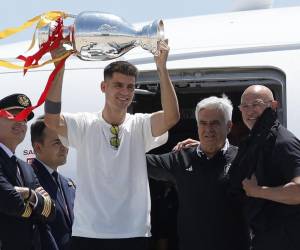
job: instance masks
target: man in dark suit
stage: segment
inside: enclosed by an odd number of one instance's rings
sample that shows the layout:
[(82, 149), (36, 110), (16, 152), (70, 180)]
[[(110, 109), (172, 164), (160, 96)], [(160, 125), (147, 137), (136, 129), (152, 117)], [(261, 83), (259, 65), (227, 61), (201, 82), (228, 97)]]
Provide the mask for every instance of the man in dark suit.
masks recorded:
[(14, 155), (16, 147), (23, 141), (27, 130), (27, 120), (30, 120), (34, 116), (32, 112), (24, 120), (18, 121), (14, 118), (20, 111), (31, 105), (29, 98), (23, 94), (13, 94), (0, 100), (0, 200), (0, 250), (15, 250), (19, 249), (26, 250), (55, 249), (56, 245), (51, 235), (45, 222), (49, 220), (55, 216), (55, 209), (54, 204), (48, 194), (40, 185), (31, 167), (26, 163), (19, 159)]
[(49, 224), (53, 235), (60, 250), (65, 250), (70, 249), (70, 243), (72, 230), (73, 216), (73, 210), (75, 195), (75, 186), (72, 180), (66, 178), (57, 172), (57, 168), (65, 163), (67, 157), (68, 149), (63, 146), (56, 133), (45, 126), (43, 117), (39, 117), (31, 126), (31, 140), (36, 156), (32, 163), (32, 166), (38, 178), (40, 183), (49, 194), (56, 204), (56, 218)]

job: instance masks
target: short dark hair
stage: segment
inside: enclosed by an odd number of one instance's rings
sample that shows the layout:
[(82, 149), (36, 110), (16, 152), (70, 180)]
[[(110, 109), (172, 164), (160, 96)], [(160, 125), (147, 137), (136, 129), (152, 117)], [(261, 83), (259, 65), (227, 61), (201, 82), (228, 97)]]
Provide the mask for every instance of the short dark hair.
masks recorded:
[(45, 123), (44, 122), (44, 116), (40, 116), (32, 123), (30, 129), (31, 135), (31, 139), (32, 147), (36, 142), (40, 143), (43, 143), (44, 137), (44, 130), (46, 127)]
[(104, 80), (106, 80), (112, 78), (113, 73), (115, 73), (115, 72), (130, 76), (134, 76), (136, 80), (138, 74), (138, 70), (135, 66), (130, 63), (126, 61), (117, 61), (112, 63), (111, 63), (104, 68)]

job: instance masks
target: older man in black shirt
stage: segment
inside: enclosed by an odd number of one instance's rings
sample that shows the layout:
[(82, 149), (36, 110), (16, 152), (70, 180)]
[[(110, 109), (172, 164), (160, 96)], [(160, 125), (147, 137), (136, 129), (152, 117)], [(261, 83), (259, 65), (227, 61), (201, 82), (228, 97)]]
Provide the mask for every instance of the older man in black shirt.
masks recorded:
[(277, 119), (276, 110), (278, 103), (275, 101), (271, 90), (264, 86), (260, 85), (254, 85), (247, 88), (242, 95), (240, 108), (244, 122), (250, 130), (249, 136), (240, 146), (238, 153), (230, 171), (230, 180), (233, 194), (235, 194), (244, 201), (245, 214), (254, 236), (252, 242), (253, 250), (264, 250), (268, 249), (277, 250), (293, 250), (300, 249), (300, 239), (299, 235), (300, 229), (300, 141), (289, 131), (281, 125)]
[(197, 122), (200, 145), (179, 151), (161, 155), (147, 155), (148, 170), (150, 177), (163, 180), (175, 180), (178, 193), (179, 206), (178, 219), (178, 224), (180, 247), (181, 250), (191, 250), (195, 249), (214, 250), (246, 250), (249, 246), (249, 234), (241, 213), (242, 210), (240, 204), (232, 200), (227, 191), (228, 183), (228, 172), (232, 162), (237, 152), (237, 148), (229, 144), (227, 137), (232, 125), (231, 119), (232, 113), (232, 105), (229, 99), (226, 97), (219, 98), (215, 97), (210, 97), (198, 102), (195, 113)]

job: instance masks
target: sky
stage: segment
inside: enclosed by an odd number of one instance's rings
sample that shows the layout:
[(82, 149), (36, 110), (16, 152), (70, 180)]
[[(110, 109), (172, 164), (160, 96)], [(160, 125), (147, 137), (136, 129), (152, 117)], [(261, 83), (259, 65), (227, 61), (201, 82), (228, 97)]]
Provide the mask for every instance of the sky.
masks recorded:
[[(122, 17), (130, 23), (149, 21), (160, 18), (165, 19), (189, 16), (201, 15), (225, 12), (232, 11), (234, 7), (241, 3), (246, 1), (259, 2), (273, 2), (272, 7), (274, 8), (281, 7), (300, 6), (300, 0), (214, 0), (185, 0), (181, 1), (175, 0), (111, 0), (107, 1), (101, 0), (6, 0), (1, 3), (0, 31), (9, 27), (15, 27), (23, 23), (27, 20), (42, 13), (53, 10), (59, 10), (73, 14), (77, 14), (81, 12), (90, 10), (102, 12), (108, 12)], [(8, 38), (0, 40), (0, 45), (25, 40), (30, 40), (33, 33), (33, 27), (27, 30)]]

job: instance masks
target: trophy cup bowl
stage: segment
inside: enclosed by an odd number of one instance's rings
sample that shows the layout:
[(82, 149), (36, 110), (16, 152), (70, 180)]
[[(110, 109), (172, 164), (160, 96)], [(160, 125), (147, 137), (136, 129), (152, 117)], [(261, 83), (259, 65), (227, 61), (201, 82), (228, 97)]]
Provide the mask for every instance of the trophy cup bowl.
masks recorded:
[[(78, 57), (83, 60), (93, 61), (94, 60), (109, 60), (117, 58), (124, 54), (133, 48), (139, 46), (155, 55), (158, 55), (157, 42), (164, 39), (164, 25), (162, 20), (156, 20), (149, 24), (144, 26), (140, 29), (136, 29), (122, 18), (112, 14), (93, 11), (86, 11), (75, 16), (74, 24), (70, 26), (63, 26), (63, 37), (70, 35), (70, 41), (75, 52)], [(51, 25), (49, 25), (39, 30), (38, 36), (40, 45), (47, 40), (51, 31)]]

